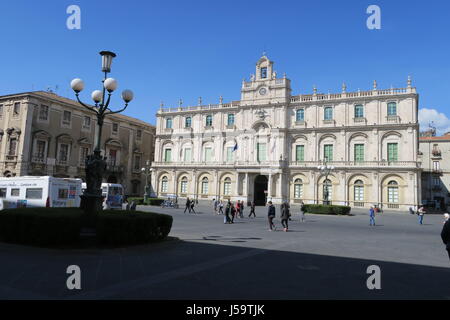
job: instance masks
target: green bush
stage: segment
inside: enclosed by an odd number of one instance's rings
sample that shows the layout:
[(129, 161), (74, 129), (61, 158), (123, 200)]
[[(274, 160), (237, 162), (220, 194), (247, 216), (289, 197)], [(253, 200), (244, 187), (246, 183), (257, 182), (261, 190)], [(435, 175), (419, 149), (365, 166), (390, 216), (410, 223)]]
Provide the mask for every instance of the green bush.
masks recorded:
[(159, 206), (165, 201), (164, 199), (154, 198), (148, 198), (146, 204), (149, 205), (155, 206)]
[(337, 215), (349, 215), (351, 210), (351, 207), (347, 206), (327, 205), (318, 205), (306, 204), (308, 205), (304, 205), (305, 212), (307, 213), (316, 214)]
[(101, 244), (116, 245), (147, 243), (162, 240), (167, 237), (171, 229), (173, 220), (172, 216), (162, 214), (150, 213), (136, 211), (132, 212), (128, 211), (104, 211), (98, 216), (97, 225), (97, 239)]
[(129, 204), (130, 202), (130, 205), (133, 201), (138, 205), (143, 205), (144, 203), (144, 198), (142, 197), (128, 197), (127, 200)]
[(49, 246), (70, 244), (77, 243), (79, 240), (81, 225), (81, 219), (82, 211), (77, 208), (19, 208), (15, 209), (7, 209), (0, 211), (0, 240), (6, 242), (44, 246)]

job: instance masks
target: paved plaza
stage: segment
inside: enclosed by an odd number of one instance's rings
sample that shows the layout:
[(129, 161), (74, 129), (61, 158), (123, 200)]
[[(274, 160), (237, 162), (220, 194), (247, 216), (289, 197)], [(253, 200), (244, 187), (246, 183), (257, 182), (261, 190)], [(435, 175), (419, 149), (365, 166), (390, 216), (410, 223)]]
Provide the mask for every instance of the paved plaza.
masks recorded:
[[(182, 209), (164, 209), (153, 207), (138, 207), (138, 209), (171, 214), (175, 218), (169, 241), (150, 245), (111, 249), (77, 248), (69, 250), (34, 248), (9, 244), (0, 244), (0, 299), (229, 299), (450, 299), (450, 262), (440, 238), (442, 215), (427, 215), (422, 226), (415, 215), (386, 212), (377, 217), (377, 226), (370, 228), (368, 214), (364, 211), (353, 210), (354, 216), (343, 217), (333, 216), (307, 215), (304, 223), (300, 222), (295, 207), (289, 233), (282, 232), (277, 208), (278, 231), (269, 232), (266, 218), (266, 207), (257, 207), (256, 218), (237, 219), (234, 225), (223, 225), (223, 216), (214, 214), (208, 204), (196, 207), (197, 214), (184, 214)], [(66, 286), (68, 265), (78, 265), (81, 269), (81, 290), (68, 290)], [(373, 264), (381, 268), (381, 290), (368, 290), (366, 283), (368, 276), (366, 269)]]

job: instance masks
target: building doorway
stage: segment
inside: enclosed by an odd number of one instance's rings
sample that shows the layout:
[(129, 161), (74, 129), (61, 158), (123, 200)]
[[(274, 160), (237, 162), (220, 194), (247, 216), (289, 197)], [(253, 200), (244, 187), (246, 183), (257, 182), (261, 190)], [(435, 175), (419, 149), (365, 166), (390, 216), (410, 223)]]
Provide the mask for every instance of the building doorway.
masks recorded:
[(254, 197), (255, 205), (258, 206), (265, 206), (267, 201), (268, 182), (268, 178), (266, 176), (262, 175), (258, 175), (255, 179), (254, 186)]

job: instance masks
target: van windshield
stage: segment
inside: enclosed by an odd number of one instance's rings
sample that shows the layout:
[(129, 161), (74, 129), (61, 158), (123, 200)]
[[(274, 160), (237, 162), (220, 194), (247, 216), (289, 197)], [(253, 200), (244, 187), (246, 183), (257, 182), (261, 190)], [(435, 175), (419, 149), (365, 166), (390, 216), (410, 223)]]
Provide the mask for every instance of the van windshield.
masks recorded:
[(122, 195), (122, 188), (120, 187), (110, 187), (109, 190), (109, 195)]

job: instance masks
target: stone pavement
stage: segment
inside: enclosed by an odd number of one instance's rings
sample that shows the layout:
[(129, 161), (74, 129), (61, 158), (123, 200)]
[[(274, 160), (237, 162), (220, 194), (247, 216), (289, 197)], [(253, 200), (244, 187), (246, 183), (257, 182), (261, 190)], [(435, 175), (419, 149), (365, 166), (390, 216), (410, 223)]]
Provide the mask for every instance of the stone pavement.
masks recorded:
[[(141, 210), (169, 213), (174, 216), (174, 224), (170, 236), (176, 238), (159, 244), (111, 249), (78, 249), (68, 250), (33, 248), (0, 243), (0, 299), (134, 299), (344, 299), (427, 299), (431, 298), (450, 299), (450, 263), (439, 235), (442, 227), (442, 217), (438, 215), (427, 215), (422, 226), (418, 225), (417, 217), (404, 213), (384, 213), (377, 217), (377, 227), (370, 227), (367, 212), (354, 210), (355, 216), (345, 217), (307, 215), (305, 223), (300, 223), (296, 213), (290, 223), (290, 232), (286, 233), (281, 231), (269, 232), (266, 217), (266, 208), (257, 208), (256, 219), (238, 219), (234, 225), (223, 225), (223, 216), (215, 215), (209, 205), (201, 204), (196, 208), (197, 214), (183, 214), (183, 209), (163, 209), (155, 207), (137, 207)], [(66, 286), (66, 267), (75, 264), (81, 267), (82, 289), (70, 291)], [(378, 265), (381, 269), (381, 290), (368, 290), (366, 284), (369, 275), (365, 272), (370, 265)], [(280, 227), (279, 217), (275, 222)]]

